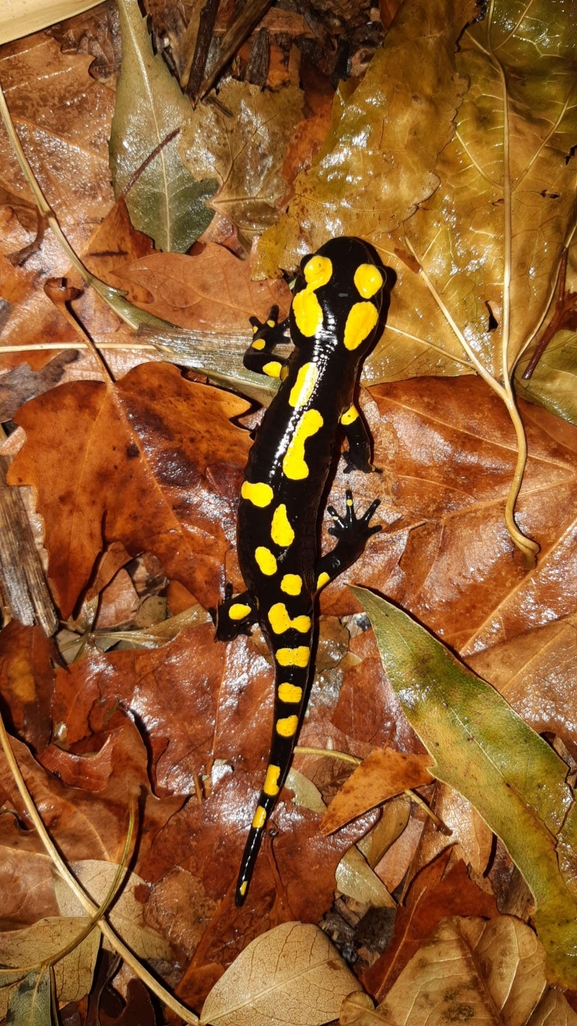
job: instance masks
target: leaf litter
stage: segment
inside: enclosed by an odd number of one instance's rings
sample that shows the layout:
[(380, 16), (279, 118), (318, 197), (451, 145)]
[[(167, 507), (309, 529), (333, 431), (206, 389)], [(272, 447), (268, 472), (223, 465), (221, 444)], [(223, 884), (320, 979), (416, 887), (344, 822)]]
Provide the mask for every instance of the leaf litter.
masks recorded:
[[(74, 246), (97, 275), (151, 313), (201, 333), (206, 351), (236, 330), (229, 357), (216, 348), (211, 373), (226, 363), (226, 381), (247, 384), (239, 370), (245, 317), (287, 297), (285, 282), (269, 280), (330, 234), (349, 232), (371, 238), (395, 274), (386, 333), (366, 365), (363, 402), (383, 478), (353, 482), (359, 503), (379, 497), (385, 530), (358, 563), (323, 595), (318, 673), (298, 760), (326, 803), (336, 794), (342, 817), (331, 839), (320, 833), (321, 810), (283, 794), (245, 913), (233, 910), (229, 893), (268, 743), (271, 675), (258, 635), (219, 652), (205, 623), (172, 637), (188, 607), (215, 605), (226, 578), (240, 585), (234, 550), (234, 509), (250, 436), (236, 422), (257, 423), (248, 404), (168, 368), (119, 355), (121, 346), (135, 348), (113, 312), (85, 291), (73, 305), (77, 316), (110, 351), (119, 381), (102, 385), (86, 357), (66, 367), (66, 384), (43, 391), (28, 373), (6, 415), (21, 424), (5, 451), (17, 451), (10, 481), (34, 486), (42, 516), (53, 597), (80, 654), (69, 671), (54, 671), (50, 650), (13, 624), (2, 633), (0, 685), (13, 732), (34, 749), (16, 748), (35, 800), (69, 863), (92, 859), (110, 875), (119, 856), (128, 790), (145, 787), (143, 838), (130, 892), (135, 902), (120, 930), (152, 930), (163, 956), (172, 944), (172, 986), (197, 1013), (219, 977), (227, 1006), (238, 1007), (238, 986), (230, 988), (229, 963), (246, 983), (252, 940), (274, 961), (275, 928), (313, 930), (331, 906), (339, 859), (357, 841), (359, 864), (325, 924), (380, 1007), (370, 1010), (367, 995), (344, 1002), (341, 1022), (402, 1021), (426, 996), (439, 1015), (484, 1016), (489, 1003), (498, 1022), (573, 1022), (571, 1007), (546, 979), (571, 987), (572, 923), (564, 924), (575, 884), (574, 717), (571, 704), (575, 553), (572, 268), (571, 251), (565, 282), (557, 279), (573, 233), (575, 39), (569, 9), (494, 3), (477, 23), (472, 3), (424, 5), (406, 0), (360, 84), (343, 82), (334, 97), (332, 127), (315, 156), (315, 116), (327, 96), (310, 61), (311, 34), (287, 20), (282, 40), (267, 21), (269, 42), (291, 56), (293, 70), (269, 92), (237, 79), (222, 79), (219, 105), (190, 107), (151, 45), (136, 4), (123, 4), (125, 60), (116, 125), (120, 147), (132, 118), (131, 101), (154, 84), (159, 104), (173, 91), (164, 126), (138, 135), (116, 184), (155, 244), (129, 224), (123, 198), (114, 205), (104, 168), (115, 84), (96, 85), (85, 52), (62, 52), (55, 36), (12, 43), (0, 54), (0, 81), (33, 169)], [(514, 817), (482, 760), (455, 761), (444, 776), (473, 803), (407, 769), (426, 765), (434, 702), (429, 692), (411, 729), (347, 583), (361, 582), (401, 603), (488, 679), (532, 728), (555, 740), (557, 755), (504, 706), (503, 729), (495, 737), (494, 692), (482, 690), (474, 725), (479, 746), (498, 745), (517, 795)], [(3, 327), (3, 366), (43, 367), (47, 357), (35, 344), (84, 346), (41, 289), (46, 279), (71, 270), (48, 232), (39, 232), (9, 146), (3, 141), (0, 288), (9, 308)], [(398, 923), (414, 922), (413, 949), (393, 941), (396, 974), (365, 933), (367, 870), (400, 889)], [(40, 882), (38, 917), (9, 923), (14, 935), (55, 918), (54, 894), (35, 835), (4, 817), (2, 845)], [(34, 971), (12, 981), (13, 1015), (48, 1014), (52, 989), (74, 1002), (62, 981)], [(537, 908), (516, 903), (517, 919), (497, 914), (514, 904), (514, 868), (503, 849), (490, 862), (473, 836), (478, 811), (503, 839), (532, 889)], [(444, 967), (448, 950), (478, 976), (472, 991), (434, 989), (424, 963)], [(552, 337), (529, 384), (519, 378), (552, 317), (555, 294), (565, 301), (568, 319)], [(529, 452), (519, 500), (509, 490), (524, 444), (511, 384), (517, 362), (515, 389), (548, 409), (520, 404)], [(519, 732), (538, 748), (546, 799), (526, 791), (536, 767), (520, 760)], [(152, 635), (172, 612), (171, 641), (157, 649), (121, 651), (145, 629)], [(248, 1023), (258, 1021), (258, 996), (279, 982), (261, 963), (245, 1006)], [(528, 575), (503, 525), (506, 507), (509, 529), (530, 559), (532, 537), (541, 547), (537, 568)], [(348, 752), (360, 761), (361, 799), (347, 805)], [(501, 997), (491, 966), (508, 959), (510, 1002)], [(1, 777), (5, 807), (25, 815), (7, 770)], [(318, 1000), (301, 995), (300, 1022), (321, 1021)], [(345, 617), (351, 645), (334, 646), (334, 617)], [(108, 50), (98, 10), (81, 22)], [(437, 874), (414, 907), (418, 868)], [(376, 746), (388, 768), (371, 784), (368, 772)], [(176, 341), (170, 359), (195, 366), (193, 334), (186, 357)], [(94, 650), (100, 622), (114, 646), (109, 654)], [(149, 68), (137, 91), (128, 53)], [(337, 508), (348, 480), (338, 471), (330, 500)], [(178, 54), (179, 28), (165, 22), (165, 38)], [(87, 152), (87, 140), (98, 155), (92, 166), (72, 157)], [(37, 86), (46, 64), (54, 70), (50, 86)], [(157, 212), (168, 205), (176, 220), (162, 225)], [(208, 178), (214, 219), (201, 200)], [(12, 857), (5, 859), (6, 881), (19, 869)], [(235, 70), (257, 49), (256, 32)], [(523, 851), (539, 842), (540, 863)], [(259, 251), (242, 262), (253, 237)], [(162, 24), (162, 4), (148, 10)], [(428, 908), (420, 924), (412, 907)], [(269, 281), (250, 283), (254, 269)], [(395, 793), (417, 787), (416, 799)], [(186, 1022), (196, 1017), (176, 1004)]]

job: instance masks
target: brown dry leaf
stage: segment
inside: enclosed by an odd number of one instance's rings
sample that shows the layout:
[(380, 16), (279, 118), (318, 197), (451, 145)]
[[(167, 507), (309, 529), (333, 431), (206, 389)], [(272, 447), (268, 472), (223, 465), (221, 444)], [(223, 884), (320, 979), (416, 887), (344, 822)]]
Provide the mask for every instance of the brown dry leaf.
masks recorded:
[[(171, 644), (149, 651), (132, 650), (104, 654), (94, 651), (65, 671), (57, 673), (54, 698), (54, 714), (58, 721), (66, 723), (68, 744), (74, 745), (105, 727), (120, 702), (148, 734), (152, 777), (157, 794), (187, 794), (194, 791), (195, 775), (203, 771), (211, 757), (217, 704), (227, 652), (224, 645), (215, 646), (212, 624), (181, 631)], [(258, 676), (253, 683), (258, 688)]]
[(325, 834), (329, 834), (363, 813), (402, 792), (426, 784), (432, 783), (434, 779), (426, 768), (433, 763), (429, 755), (415, 755), (387, 748), (373, 751), (353, 773), (335, 797), (323, 817), (321, 828)]
[(414, 879), (403, 904), (397, 912), (393, 937), (386, 950), (369, 970), (361, 974), (362, 983), (377, 1000), (381, 1000), (426, 938), (433, 932), (444, 917), (454, 915), (473, 915), (491, 918), (499, 915), (494, 899), (472, 882), (468, 876), (465, 863), (461, 860), (449, 865), (451, 850), (447, 850), (422, 870)]
[[(0, 962), (5, 966), (31, 966), (41, 962), (69, 944), (82, 933), (90, 921), (85, 917), (43, 919), (24, 929), (0, 934)], [(76, 947), (54, 966), (55, 983), (59, 999), (64, 1002), (81, 1000), (90, 990), (95, 965), (100, 943), (100, 931), (96, 928)], [(4, 1017), (13, 988), (2, 988), (0, 992), (0, 1016)]]
[(352, 991), (360, 989), (359, 984), (325, 934), (315, 926), (290, 921), (262, 935), (246, 948), (214, 986), (203, 1007), (200, 1023), (212, 1026), (292, 1026), (306, 1022), (308, 1026), (319, 1026), (335, 1018), (343, 998)]
[[(42, 751), (43, 766), (33, 758), (23, 744), (12, 738), (12, 747), (35, 804), (51, 836), (69, 861), (98, 857), (105, 861), (119, 862), (124, 845), (129, 817), (128, 807), (132, 796), (140, 796), (139, 818), (141, 837), (135, 871), (139, 871), (139, 862), (145, 858), (157, 834), (180, 806), (183, 799), (167, 798), (161, 801), (152, 795), (147, 773), (147, 751), (135, 725), (118, 711), (109, 723), (109, 733), (103, 735), (93, 734), (87, 754), (72, 754), (52, 745)], [(35, 852), (44, 850), (35, 832), (15, 826), (12, 816), (0, 817), (0, 844)], [(15, 809), (21, 822), (28, 823), (16, 785), (2, 756), (0, 760), (0, 788), (5, 797), (6, 807)]]
[[(577, 734), (577, 713), (574, 694), (575, 670), (577, 655), (577, 614), (569, 614), (537, 629), (529, 630), (468, 656), (467, 662), (476, 673), (493, 683), (521, 717), (539, 733), (546, 731), (557, 733), (572, 750)], [(560, 570), (549, 583), (563, 589), (569, 585), (569, 577)]]
[(277, 213), (276, 203), (286, 191), (286, 183), (280, 171), (294, 130), (302, 115), (303, 94), (299, 88), (290, 87), (274, 92), (264, 92), (259, 87), (229, 79), (219, 88), (219, 102), (229, 111), (227, 115), (217, 105), (199, 104), (182, 126), (180, 152), (184, 163), (196, 178), (216, 178), (220, 187), (218, 192), (208, 200), (207, 205), (226, 217), (249, 239), (258, 231), (268, 227), (276, 221)]
[(217, 331), (246, 330), (248, 345), (249, 330), (249, 317), (254, 315), (265, 321), (272, 306), (279, 305), (281, 318), (287, 315), (290, 302), (290, 291), (283, 281), (251, 282), (252, 267), (249, 262), (240, 260), (224, 247), (209, 243), (193, 256), (153, 253), (116, 271), (117, 284), (128, 291), (128, 298), (145, 310), (184, 328)]
[(0, 930), (7, 931), (17, 930), (48, 917), (57, 917), (59, 912), (54, 893), (54, 882), (51, 860), (47, 854), (25, 850), (11, 843), (16, 841), (16, 835), (4, 834), (0, 848), (0, 892), (3, 896), (0, 920)]
[[(144, 902), (142, 896), (147, 890), (145, 881), (135, 873), (129, 873), (124, 875), (119, 895), (107, 917), (115, 930), (139, 958), (148, 960), (153, 959), (171, 960), (171, 951), (169, 944), (155, 931), (146, 925), (144, 918)], [(69, 864), (74, 875), (97, 905), (105, 900), (113, 885), (118, 866), (111, 862), (90, 859)], [(55, 890), (61, 914), (64, 918), (81, 916), (83, 907), (64, 881), (55, 877)]]
[[(69, 616), (88, 582), (97, 558), (107, 541), (122, 541), (132, 556), (148, 549), (160, 559), (167, 573), (180, 579), (206, 605), (216, 605), (225, 552), (234, 533), (234, 510), (230, 479), (236, 483), (250, 444), (248, 434), (233, 426), (229, 419), (247, 410), (247, 404), (228, 393), (184, 380), (174, 367), (150, 364), (135, 368), (113, 388), (97, 382), (73, 382), (27, 403), (16, 420), (27, 432), (27, 442), (10, 467), (9, 484), (33, 484), (38, 492), (38, 507), (45, 520), (50, 577), (63, 615)], [(113, 475), (114, 488), (103, 487)]]
[(410, 1026), (440, 1026), (446, 1022), (466, 1021), (508, 1026), (576, 1026), (577, 1016), (560, 992), (548, 987), (544, 970), (545, 954), (533, 931), (514, 917), (504, 916), (486, 922), (481, 919), (445, 919), (430, 939), (419, 948), (375, 1012), (345, 1002), (341, 1021), (358, 1026)]

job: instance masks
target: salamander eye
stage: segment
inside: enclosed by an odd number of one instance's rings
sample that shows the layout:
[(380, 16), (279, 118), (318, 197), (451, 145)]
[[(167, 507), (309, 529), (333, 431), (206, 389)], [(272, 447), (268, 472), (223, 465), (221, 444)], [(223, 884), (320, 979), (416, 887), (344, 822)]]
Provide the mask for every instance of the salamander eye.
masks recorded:
[(357, 289), (361, 296), (366, 299), (370, 298), (378, 292), (382, 287), (384, 283), (382, 274), (374, 264), (363, 263), (358, 266), (354, 275), (354, 282)]
[(330, 259), (317, 254), (309, 259), (304, 265), (303, 272), (307, 284), (311, 289), (315, 290), (329, 282), (333, 272), (333, 267)]

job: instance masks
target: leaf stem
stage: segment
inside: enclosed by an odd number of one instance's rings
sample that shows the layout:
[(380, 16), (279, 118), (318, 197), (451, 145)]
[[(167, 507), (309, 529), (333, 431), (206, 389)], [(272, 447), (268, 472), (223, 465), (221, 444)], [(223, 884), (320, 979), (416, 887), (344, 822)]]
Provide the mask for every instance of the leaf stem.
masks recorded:
[[(2, 716), (0, 715), (0, 743), (24, 805), (41, 840), (58, 873), (71, 889), (90, 916), (95, 917), (98, 912), (98, 908), (72, 873), (51, 838), (37, 810), (12, 749)], [(98, 927), (114, 949), (162, 1002), (191, 1026), (196, 1026), (199, 1022), (198, 1017), (178, 1001), (170, 992), (165, 989), (139, 961), (116, 933), (109, 923), (101, 919), (98, 923)]]

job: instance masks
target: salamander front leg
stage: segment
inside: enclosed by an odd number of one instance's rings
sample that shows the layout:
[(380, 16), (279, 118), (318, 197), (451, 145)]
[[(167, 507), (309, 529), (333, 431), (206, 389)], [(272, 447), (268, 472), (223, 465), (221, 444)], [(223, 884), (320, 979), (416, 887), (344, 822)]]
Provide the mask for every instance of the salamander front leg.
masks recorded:
[(279, 306), (273, 306), (266, 321), (261, 323), (256, 317), (251, 317), (250, 321), (253, 327), (253, 341), (246, 351), (243, 360), (244, 365), (247, 369), (275, 378), (281, 377), (283, 368), (286, 364), (286, 359), (272, 355), (276, 346), (289, 341), (286, 332), (289, 323), (287, 319), (278, 324)]
[(248, 591), (234, 596), (232, 585), (228, 582), (225, 586), (225, 594), (224, 601), (219, 605), (214, 618), (216, 627), (216, 639), (222, 641), (229, 641), (243, 633), (248, 634), (252, 625), (259, 620), (255, 602)]
[(348, 410), (341, 416), (340, 422), (344, 430), (350, 448), (342, 454), (346, 463), (345, 474), (355, 469), (368, 473), (374, 472), (381, 473), (380, 469), (375, 467), (371, 461), (371, 439), (363, 418), (356, 406), (352, 404)]
[(334, 524), (328, 532), (337, 538), (337, 543), (333, 550), (321, 558), (318, 564), (316, 583), (318, 591), (358, 559), (363, 552), (369, 538), (383, 529), (381, 524), (370, 525), (370, 522), (380, 502), (379, 498), (375, 499), (360, 518), (356, 518), (352, 493), (348, 488), (346, 494), (346, 512), (342, 518), (331, 505), (326, 509)]

